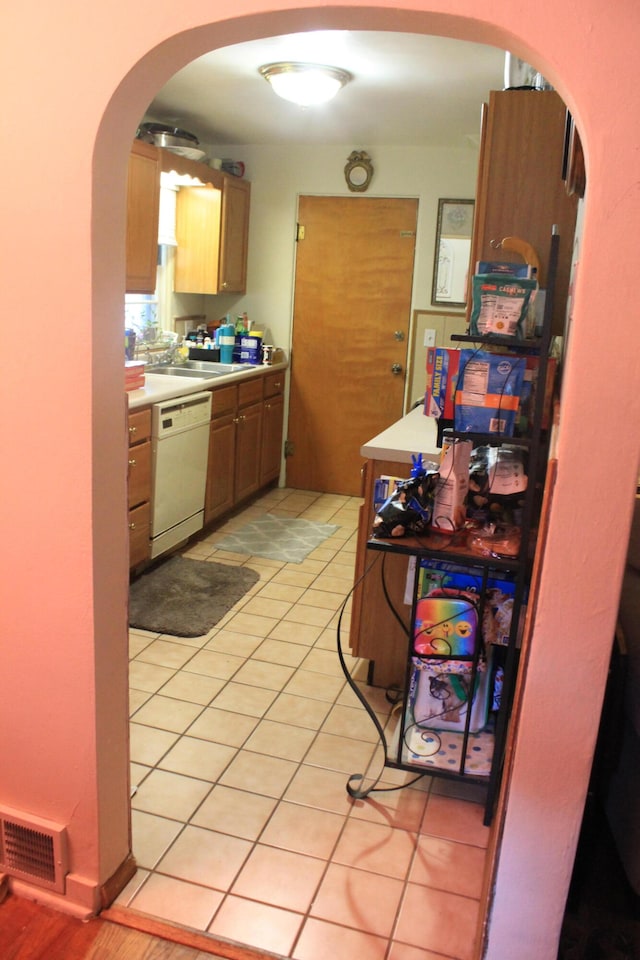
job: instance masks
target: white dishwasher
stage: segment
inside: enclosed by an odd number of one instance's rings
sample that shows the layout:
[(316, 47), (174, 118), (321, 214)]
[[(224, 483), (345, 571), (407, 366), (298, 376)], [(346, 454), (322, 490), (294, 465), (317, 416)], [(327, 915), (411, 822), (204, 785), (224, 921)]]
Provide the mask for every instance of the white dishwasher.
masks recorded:
[(155, 558), (202, 528), (204, 520), (204, 512), (210, 419), (211, 415), (211, 392), (203, 392), (152, 405), (152, 476), (151, 559)]

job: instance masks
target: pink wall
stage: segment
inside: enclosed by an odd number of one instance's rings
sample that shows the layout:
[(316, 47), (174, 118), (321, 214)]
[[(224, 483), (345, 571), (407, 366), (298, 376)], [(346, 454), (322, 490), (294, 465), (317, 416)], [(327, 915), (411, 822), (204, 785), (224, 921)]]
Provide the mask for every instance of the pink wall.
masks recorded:
[(78, 0), (60, 0), (55, 4), (13, 3), (3, 14), (3, 125), (8, 134), (3, 152), (2, 293), (4, 309), (2, 525), (6, 558), (3, 566), (0, 802), (69, 825), (74, 876), (66, 909), (92, 910), (97, 890), (128, 854), (126, 679), (125, 440), (121, 361), (125, 158), (137, 123), (157, 89), (183, 64), (215, 46), (262, 35), (314, 28), (389, 29), (451, 35), (506, 47), (540, 67), (575, 112), (586, 148), (589, 185), (559, 446), (559, 470), (537, 620), (497, 874), (487, 957), (553, 960), (598, 721), (638, 459), (640, 394), (637, 389), (640, 342), (635, 283), (640, 214), (639, 140), (640, 92), (635, 75), (640, 19), (636, 0), (618, 0), (614, 17), (604, 0), (573, 0), (407, 0), (401, 9), (391, 0), (369, 5), (349, 0), (316, 8), (304, 0), (281, 4), (298, 10), (270, 15), (270, 0), (141, 0), (88, 6)]

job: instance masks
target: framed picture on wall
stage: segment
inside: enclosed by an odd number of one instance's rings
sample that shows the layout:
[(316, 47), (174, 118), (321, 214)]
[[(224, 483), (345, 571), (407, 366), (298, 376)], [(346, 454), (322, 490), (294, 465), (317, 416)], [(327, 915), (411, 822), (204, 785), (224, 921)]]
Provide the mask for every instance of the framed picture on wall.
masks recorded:
[(439, 199), (438, 204), (438, 213), (436, 233), (432, 293), (431, 303), (438, 306), (461, 307), (466, 305), (474, 210), (474, 200), (462, 199)]

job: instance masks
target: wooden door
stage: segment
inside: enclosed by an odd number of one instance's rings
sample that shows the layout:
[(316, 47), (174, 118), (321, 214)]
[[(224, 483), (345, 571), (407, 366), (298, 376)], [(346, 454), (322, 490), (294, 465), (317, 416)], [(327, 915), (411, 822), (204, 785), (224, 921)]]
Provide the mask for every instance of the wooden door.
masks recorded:
[(418, 203), (416, 199), (300, 197), (298, 221), (305, 234), (297, 243), (288, 438), (291, 452), (287, 460), (287, 484), (295, 488), (360, 496), (362, 459), (359, 452), (362, 445), (402, 416)]

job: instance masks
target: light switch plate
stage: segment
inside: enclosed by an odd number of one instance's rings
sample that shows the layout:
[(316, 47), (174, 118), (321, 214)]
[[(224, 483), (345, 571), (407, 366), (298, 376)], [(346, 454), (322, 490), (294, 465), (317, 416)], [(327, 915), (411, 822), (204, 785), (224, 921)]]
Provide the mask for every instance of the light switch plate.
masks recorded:
[(424, 331), (424, 347), (434, 347), (436, 343), (436, 330), (432, 328), (426, 328)]

